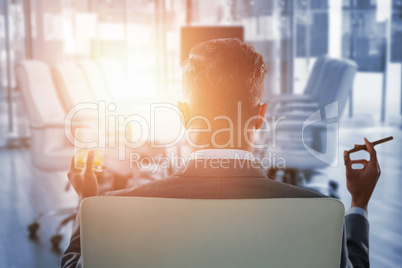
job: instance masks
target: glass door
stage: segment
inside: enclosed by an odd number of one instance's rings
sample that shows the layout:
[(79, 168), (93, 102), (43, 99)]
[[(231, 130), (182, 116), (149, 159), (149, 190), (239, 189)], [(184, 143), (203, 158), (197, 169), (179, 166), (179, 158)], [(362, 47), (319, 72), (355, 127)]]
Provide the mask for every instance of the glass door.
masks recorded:
[(343, 112), (344, 119), (349, 117), (363, 125), (375, 125), (384, 122), (391, 125), (400, 125), (400, 117), (402, 112), (401, 99), (401, 66), (399, 58), (401, 45), (401, 9), (402, 5), (400, 0), (391, 0), (381, 1), (345, 0), (341, 1), (335, 0), (288, 0), (294, 2), (294, 27), (295, 31), (294, 50), (294, 72), (293, 89), (294, 93), (302, 93), (313, 65), (317, 57), (325, 54), (335, 58), (343, 58), (355, 61), (358, 66), (358, 71), (355, 77), (353, 91), (349, 98), (349, 105)]
[(24, 9), (23, 0), (18, 0), (14, 1), (8, 0), (2, 0), (0, 4), (0, 75), (1, 79), (0, 86), (0, 138), (0, 147), (11, 147), (21, 145), (21, 138), (25, 138), (28, 134), (27, 120), (24, 115), (22, 103), (20, 102), (19, 93), (16, 89), (15, 67), (17, 62), (25, 58), (25, 30)]

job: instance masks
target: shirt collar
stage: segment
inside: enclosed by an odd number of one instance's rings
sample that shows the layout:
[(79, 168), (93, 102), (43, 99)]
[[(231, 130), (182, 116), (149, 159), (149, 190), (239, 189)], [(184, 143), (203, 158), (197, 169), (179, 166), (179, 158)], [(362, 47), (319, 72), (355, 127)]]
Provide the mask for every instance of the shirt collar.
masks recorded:
[(250, 152), (245, 150), (235, 149), (205, 149), (203, 150), (199, 150), (194, 152), (190, 155), (190, 159), (243, 159), (254, 160), (254, 155)]

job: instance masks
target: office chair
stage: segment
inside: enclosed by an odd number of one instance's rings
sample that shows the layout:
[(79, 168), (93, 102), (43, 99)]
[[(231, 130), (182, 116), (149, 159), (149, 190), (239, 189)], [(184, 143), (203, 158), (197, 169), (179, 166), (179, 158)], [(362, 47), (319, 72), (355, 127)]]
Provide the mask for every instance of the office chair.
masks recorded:
[[(276, 118), (283, 117), (284, 119), (271, 125), (275, 128), (270, 132), (272, 135), (257, 133), (255, 141), (259, 144), (269, 144), (268, 148), (254, 150), (261, 159), (269, 152), (278, 159), (285, 159), (285, 164), (283, 180), (288, 183), (299, 185), (310, 179), (317, 169), (325, 168), (335, 160), (337, 156), (338, 127), (339, 119), (346, 105), (357, 68), (356, 64), (348, 60), (333, 59), (327, 57), (318, 59), (313, 69), (317, 74), (312, 73), (307, 85), (314, 85), (315, 89), (311, 90), (311, 95), (305, 95), (303, 102), (281, 103), (276, 101), (276, 107), (272, 107), (267, 115), (273, 124), (272, 115)], [(329, 194), (336, 197), (337, 184), (331, 180)], [(271, 167), (267, 176), (274, 179), (279, 168)]]
[(134, 113), (133, 112), (134, 108), (138, 106), (138, 102), (134, 106), (132, 102), (137, 99), (128, 95), (128, 91), (124, 99), (118, 99), (112, 91), (120, 87), (125, 83), (121, 81), (124, 80), (123, 75), (120, 76), (119, 73), (122, 72), (122, 67), (116, 62), (112, 60), (100, 60), (96, 62), (89, 60), (82, 60), (77, 62), (78, 67), (79, 67), (84, 75), (90, 90), (96, 101), (106, 101), (107, 105), (111, 103), (116, 104), (117, 109), (117, 113), (128, 116)]
[(318, 109), (324, 108), (327, 105), (335, 101), (338, 101), (339, 109), (342, 113), (346, 104), (348, 97), (345, 93), (349, 93), (353, 84), (354, 77), (358, 66), (352, 61), (344, 59), (335, 59), (324, 56), (318, 59), (317, 60), (307, 83), (306, 90), (311, 86), (311, 93), (303, 95), (302, 100), (304, 101), (282, 102), (282, 105), (272, 105), (270, 111), (270, 115), (286, 115), (289, 120), (289, 118), (297, 120), (305, 119)]
[(100, 59), (95, 61), (100, 70), (106, 86), (110, 95), (111, 95), (114, 100), (116, 100), (125, 105), (127, 105), (127, 96), (131, 95), (132, 90), (127, 89), (127, 77), (125, 71), (122, 64), (116, 60), (108, 59)]
[[(70, 111), (70, 109), (75, 109), (76, 105), (85, 103), (92, 104), (97, 104), (97, 98), (92, 94), (84, 74), (80, 68), (73, 62), (69, 62), (67, 63), (62, 63), (55, 65), (52, 69), (52, 73), (60, 100), (66, 112)], [(86, 124), (91, 128), (96, 128), (98, 120), (98, 111), (89, 109), (77, 111), (75, 116), (77, 119)]]
[(102, 100), (109, 103), (114, 101), (108, 89), (105, 79), (102, 75), (100, 68), (94, 61), (88, 60), (82, 60), (77, 62), (77, 64), (84, 74), (87, 82), (92, 93), (92, 94), (98, 102)]
[[(26, 60), (17, 65), (16, 69), (17, 81), (30, 123), (31, 133), (31, 141), (30, 152), (33, 165), (37, 168), (44, 171), (67, 170), (73, 154), (73, 146), (67, 140), (64, 132), (65, 122), (65, 112), (59, 99), (48, 66), (42, 62)], [(72, 208), (66, 208), (44, 212), (40, 213), (28, 227), (31, 239), (37, 239), (36, 233), (40, 226), (39, 222), (42, 217), (53, 215), (68, 215), (60, 223), (54, 236), (52, 236), (51, 241), (56, 250), (62, 238), (62, 229), (70, 220), (74, 218), (77, 211), (76, 207)], [(67, 184), (66, 191), (69, 185)]]
[(166, 267), (170, 268), (185, 267), (255, 268), (260, 267), (340, 267), (344, 208), (340, 201), (328, 198), (317, 199), (313, 198), (245, 199), (214, 200), (210, 199), (179, 199), (132, 197), (93, 197), (83, 200), (80, 207), (81, 247), (83, 267), (116, 267)]
[(306, 84), (303, 94), (286, 94), (274, 96), (267, 100), (264, 100), (268, 105), (267, 113), (272, 114), (279, 107), (285, 105), (293, 103), (301, 103), (310, 102), (316, 99), (320, 93), (319, 90), (320, 88), (318, 84), (320, 78), (324, 67), (330, 58), (325, 55), (318, 57), (314, 64), (313, 68)]

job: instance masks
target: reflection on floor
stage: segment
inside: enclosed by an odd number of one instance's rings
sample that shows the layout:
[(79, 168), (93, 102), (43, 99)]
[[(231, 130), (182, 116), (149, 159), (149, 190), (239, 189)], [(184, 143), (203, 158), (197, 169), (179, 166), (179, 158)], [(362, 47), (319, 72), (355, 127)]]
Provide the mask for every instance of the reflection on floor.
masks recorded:
[[(78, 201), (73, 191), (65, 192), (65, 188), (67, 180), (66, 172), (59, 172), (45, 173), (32, 168), (29, 153), (27, 149), (19, 150), (0, 150), (0, 161), (1, 165), (0, 180), (1, 185), (0, 190), (0, 209), (1, 213), (0, 230), (0, 267), (60, 267), (60, 255), (50, 250), (50, 239), (56, 229), (60, 218), (50, 217), (46, 217), (41, 222), (41, 226), (38, 232), (39, 240), (34, 242), (28, 239), (27, 225), (41, 212), (64, 207), (78, 206)], [(62, 242), (61, 247), (65, 248), (67, 245), (67, 239)]]
[[(72, 190), (65, 192), (65, 187), (67, 180), (65, 172), (46, 173), (33, 169), (30, 164), (30, 155), (26, 149), (16, 149), (14, 150), (0, 150), (0, 161), (1, 165), (0, 180), (0, 210), (1, 214), (0, 229), (0, 267), (58, 267), (60, 262), (60, 254), (51, 250), (50, 238), (54, 233), (60, 218), (49, 217), (44, 219), (38, 232), (39, 240), (35, 242), (28, 239), (28, 232), (26, 227), (39, 212), (64, 207), (78, 206), (78, 200)], [(311, 184), (321, 184), (331, 179), (339, 182), (339, 194), (347, 209), (350, 203), (350, 198), (346, 188), (344, 170), (342, 159), (342, 151), (353, 147), (354, 143), (361, 143), (364, 136), (371, 140), (382, 138), (393, 134), (395, 140), (377, 147), (382, 173), (381, 178), (373, 195), (369, 208), (370, 234), (370, 256), (372, 267), (399, 267), (402, 262), (402, 227), (400, 223), (402, 219), (402, 181), (399, 176), (402, 172), (401, 151), (402, 145), (401, 130), (394, 128), (384, 128), (340, 129), (339, 164), (336, 168), (327, 168), (320, 174), (313, 177)], [(68, 232), (61, 244), (61, 249), (65, 249), (68, 243)]]

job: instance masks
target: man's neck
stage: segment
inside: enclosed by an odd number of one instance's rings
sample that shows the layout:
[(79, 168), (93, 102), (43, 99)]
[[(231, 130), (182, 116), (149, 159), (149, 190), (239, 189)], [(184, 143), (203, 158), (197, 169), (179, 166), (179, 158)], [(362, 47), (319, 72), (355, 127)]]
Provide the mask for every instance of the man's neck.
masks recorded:
[(251, 137), (251, 134), (248, 140), (243, 138), (239, 139), (236, 135), (231, 139), (226, 139), (224, 138), (218, 139), (209, 135), (203, 135), (199, 134), (190, 136), (187, 141), (190, 146), (192, 151), (195, 151), (204, 149), (227, 149), (242, 150), (247, 151), (253, 153), (254, 134), (253, 132)]
[(253, 148), (248, 146), (246, 147), (226, 147), (220, 148), (222, 147), (206, 146), (208, 147), (199, 148), (191, 147), (191, 151), (193, 152), (201, 150), (238, 150), (247, 151), (251, 153), (253, 152)]
[(242, 150), (247, 151), (252, 153), (253, 151), (254, 138), (255, 134), (254, 131), (248, 130), (243, 130), (243, 128), (237, 132), (235, 128), (211, 128), (209, 132), (205, 131), (201, 132), (196, 129), (187, 130), (189, 131), (186, 136), (187, 141), (192, 151), (195, 151), (203, 149), (229, 149)]

